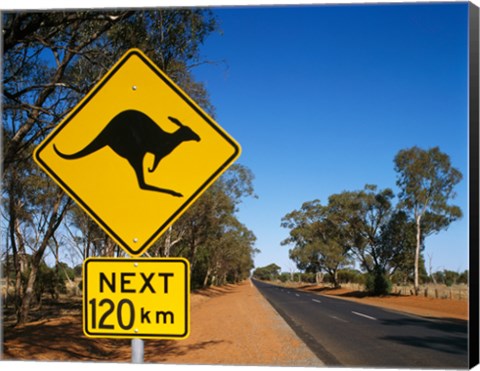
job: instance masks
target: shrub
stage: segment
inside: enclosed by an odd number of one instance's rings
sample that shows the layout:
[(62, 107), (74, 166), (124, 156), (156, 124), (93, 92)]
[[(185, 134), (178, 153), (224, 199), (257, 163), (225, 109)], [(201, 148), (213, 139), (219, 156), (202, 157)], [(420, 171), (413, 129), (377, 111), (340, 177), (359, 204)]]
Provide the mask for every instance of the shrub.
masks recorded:
[(301, 276), (301, 281), (307, 283), (315, 283), (316, 281), (316, 275), (317, 274), (308, 272), (309, 273), (302, 273)]
[(291, 275), (289, 273), (283, 272), (282, 272), (279, 277), (278, 277), (281, 282), (284, 283), (290, 280)]
[(356, 283), (360, 284), (364, 283), (363, 275), (359, 271), (352, 269), (343, 269), (338, 271), (338, 279), (339, 283)]
[(384, 272), (380, 269), (376, 269), (376, 270), (367, 274), (366, 281), (365, 283), (367, 292), (371, 295), (377, 296), (389, 294), (392, 289), (392, 283)]

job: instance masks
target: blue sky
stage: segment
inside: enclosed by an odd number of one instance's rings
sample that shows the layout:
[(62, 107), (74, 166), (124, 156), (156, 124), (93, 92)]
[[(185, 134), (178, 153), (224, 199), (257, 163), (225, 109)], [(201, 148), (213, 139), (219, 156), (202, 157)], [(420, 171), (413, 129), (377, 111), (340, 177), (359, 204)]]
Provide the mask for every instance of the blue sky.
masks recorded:
[(217, 62), (194, 68), (195, 78), (205, 83), (216, 111), (215, 119), (242, 145), (242, 154), (238, 162), (250, 168), (256, 176), (254, 184), (258, 199), (247, 199), (241, 206), (239, 217), (257, 236), (256, 247), (262, 251), (255, 258), (256, 267), (274, 263), (280, 265), (285, 272), (295, 268), (295, 264), (288, 259), (288, 247), (280, 244), (288, 235), (288, 230), (280, 227), (282, 217), (305, 202), (318, 198), (325, 204), (329, 195), (347, 190), (358, 190), (368, 183), (397, 190), (393, 159), (399, 150), (416, 146), (426, 149), (437, 146), (451, 157), (452, 164), (464, 174), (464, 179), (456, 188), (458, 195), (454, 202), (464, 210), (465, 218), (450, 225), (449, 230), (427, 238), (425, 256), (431, 255), (433, 269), (463, 270), (468, 268), (468, 90), (467, 3), (444, 4), (331, 5), (274, 7), (233, 7), (213, 8), (223, 32), (209, 37), (202, 50), (204, 59)]

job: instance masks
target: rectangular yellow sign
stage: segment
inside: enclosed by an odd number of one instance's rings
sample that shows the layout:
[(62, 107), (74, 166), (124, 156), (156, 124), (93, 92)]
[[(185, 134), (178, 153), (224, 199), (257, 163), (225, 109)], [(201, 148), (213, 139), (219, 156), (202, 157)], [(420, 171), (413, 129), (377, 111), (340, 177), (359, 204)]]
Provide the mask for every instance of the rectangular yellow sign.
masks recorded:
[(87, 337), (120, 338), (173, 339), (186, 339), (189, 334), (190, 311), (189, 262), (182, 258), (89, 258), (84, 261), (83, 268), (83, 330)]

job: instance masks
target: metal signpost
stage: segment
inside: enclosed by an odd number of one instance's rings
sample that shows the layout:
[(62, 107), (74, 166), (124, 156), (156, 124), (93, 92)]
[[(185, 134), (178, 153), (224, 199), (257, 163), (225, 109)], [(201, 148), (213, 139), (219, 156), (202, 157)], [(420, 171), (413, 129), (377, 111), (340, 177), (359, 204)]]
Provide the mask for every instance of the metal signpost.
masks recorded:
[(131, 49), (120, 59), (43, 142), (34, 150), (34, 160), (68, 195), (74, 199), (131, 258), (91, 258), (84, 261), (83, 280), (83, 331), (88, 337), (132, 338), (132, 362), (143, 362), (143, 339), (185, 339), (189, 333), (189, 263), (183, 258), (139, 258), (200, 196), (240, 155), (240, 145), (228, 134), (146, 56), (140, 50)]

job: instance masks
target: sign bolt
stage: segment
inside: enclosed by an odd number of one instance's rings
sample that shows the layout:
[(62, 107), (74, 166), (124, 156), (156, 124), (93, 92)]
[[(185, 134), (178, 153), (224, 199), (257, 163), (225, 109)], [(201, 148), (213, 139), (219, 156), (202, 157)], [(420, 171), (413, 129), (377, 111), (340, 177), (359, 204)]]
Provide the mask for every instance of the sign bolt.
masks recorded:
[(133, 242), (136, 243), (138, 242), (138, 238), (133, 238)]
[(134, 331), (135, 333), (139, 333), (137, 332), (140, 330), (136, 329)]
[(133, 85), (132, 88), (133, 91), (136, 91), (137, 90), (137, 86), (135, 85)]

